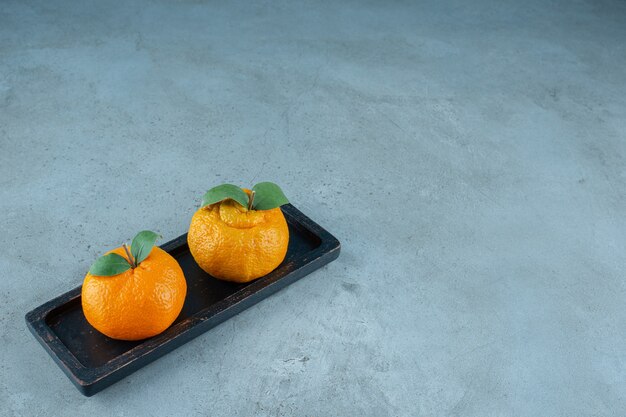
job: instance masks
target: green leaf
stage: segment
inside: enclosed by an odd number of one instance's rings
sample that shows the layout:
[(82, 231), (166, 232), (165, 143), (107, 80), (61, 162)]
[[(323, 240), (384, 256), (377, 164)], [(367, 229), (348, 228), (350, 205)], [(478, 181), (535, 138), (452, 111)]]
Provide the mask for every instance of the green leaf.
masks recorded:
[(278, 185), (270, 182), (263, 182), (255, 185), (252, 190), (254, 192), (253, 209), (260, 210), (269, 210), (290, 203)]
[(227, 199), (232, 199), (244, 207), (247, 207), (248, 201), (248, 196), (240, 187), (230, 184), (222, 184), (207, 191), (203, 198), (201, 207), (220, 202)]
[(93, 263), (89, 270), (89, 274), (97, 276), (114, 276), (129, 270), (131, 267), (127, 259), (116, 253), (110, 253), (99, 258)]
[(131, 245), (131, 253), (135, 261), (136, 266), (137, 265), (146, 258), (147, 258), (151, 251), (157, 239), (162, 237), (156, 233), (151, 231), (146, 230), (138, 233), (133, 239)]

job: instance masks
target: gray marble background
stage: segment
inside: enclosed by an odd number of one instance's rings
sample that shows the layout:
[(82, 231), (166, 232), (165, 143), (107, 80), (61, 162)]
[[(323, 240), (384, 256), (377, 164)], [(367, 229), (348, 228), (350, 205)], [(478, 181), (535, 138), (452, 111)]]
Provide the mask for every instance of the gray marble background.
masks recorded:
[[(622, 1), (399, 1), (327, 2), (63, 1), (1, 1), (0, 19), (0, 415), (15, 416), (626, 416), (626, 4)], [(338, 237), (343, 249), (339, 259), (90, 399), (81, 396), (28, 332), (23, 314), (45, 301), (80, 284), (89, 266), (99, 254), (149, 227), (169, 239), (184, 233), (205, 189), (226, 181), (247, 186), (263, 179), (279, 183), (295, 205)]]

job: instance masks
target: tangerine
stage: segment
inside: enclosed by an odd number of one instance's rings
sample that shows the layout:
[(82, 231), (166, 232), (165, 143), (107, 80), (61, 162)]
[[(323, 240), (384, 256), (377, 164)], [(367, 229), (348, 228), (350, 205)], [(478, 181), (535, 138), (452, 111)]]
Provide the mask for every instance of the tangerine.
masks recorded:
[[(267, 274), (276, 268), (286, 257), (289, 239), (288, 225), (279, 206), (268, 210), (256, 210), (247, 208), (231, 199), (226, 199), (217, 203), (205, 206), (196, 211), (192, 218), (187, 239), (191, 253), (198, 265), (206, 272), (216, 278), (239, 283), (248, 282)], [(245, 193), (250, 196), (252, 191), (244, 189)]]
[[(113, 276), (97, 276), (87, 272), (82, 289), (82, 306), (87, 321), (100, 332), (113, 339), (128, 340), (139, 340), (154, 336), (162, 332), (172, 324), (182, 309), (186, 295), (187, 287), (183, 272), (177, 261), (169, 254), (155, 245), (150, 251), (149, 255), (135, 267)], [(123, 246), (108, 252), (124, 256), (125, 252)]]

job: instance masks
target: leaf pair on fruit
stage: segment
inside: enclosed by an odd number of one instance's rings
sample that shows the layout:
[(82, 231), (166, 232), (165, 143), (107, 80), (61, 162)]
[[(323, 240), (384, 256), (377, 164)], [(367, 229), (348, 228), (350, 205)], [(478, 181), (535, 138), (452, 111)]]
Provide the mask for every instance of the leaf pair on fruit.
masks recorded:
[(125, 243), (123, 246), (128, 257), (126, 258), (116, 253), (111, 253), (98, 258), (89, 269), (89, 274), (97, 276), (112, 276), (120, 274), (132, 268), (136, 268), (140, 263), (148, 257), (157, 239), (162, 237), (154, 232), (146, 230), (138, 233), (132, 240), (130, 252)]
[(242, 188), (235, 185), (229, 184), (223, 184), (210, 189), (206, 193), (203, 198), (201, 207), (203, 207), (229, 199), (233, 200), (249, 210), (268, 210), (276, 208), (289, 203), (288, 199), (278, 185), (270, 182), (262, 182), (255, 185), (252, 189), (249, 196)]

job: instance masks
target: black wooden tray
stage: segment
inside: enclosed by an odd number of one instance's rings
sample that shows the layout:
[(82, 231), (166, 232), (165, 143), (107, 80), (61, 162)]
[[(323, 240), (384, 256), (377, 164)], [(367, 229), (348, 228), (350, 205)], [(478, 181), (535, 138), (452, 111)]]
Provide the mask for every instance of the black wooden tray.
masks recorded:
[(90, 396), (112, 384), (290, 284), (337, 258), (340, 251), (340, 242), (290, 204), (282, 207), (289, 226), (290, 236), (288, 251), (284, 262), (273, 272), (250, 283), (238, 284), (218, 280), (203, 272), (192, 258), (187, 245), (187, 234), (160, 246), (176, 258), (184, 272), (188, 287), (187, 295), (183, 309), (174, 324), (160, 335), (137, 342), (118, 341), (105, 336), (89, 325), (83, 314), (81, 306), (81, 287), (76, 288), (46, 303), (26, 314), (27, 325), (35, 337), (80, 391), (83, 395)]

